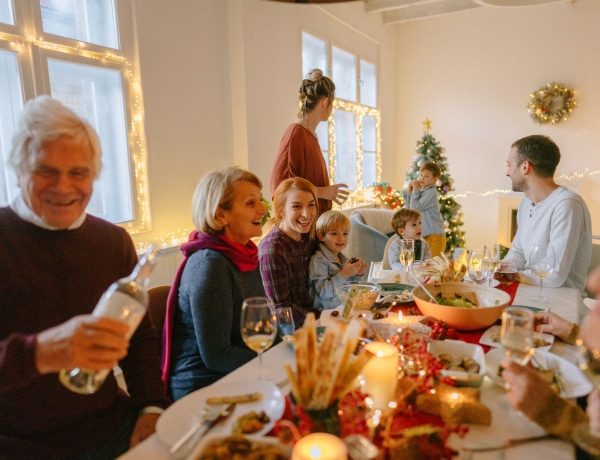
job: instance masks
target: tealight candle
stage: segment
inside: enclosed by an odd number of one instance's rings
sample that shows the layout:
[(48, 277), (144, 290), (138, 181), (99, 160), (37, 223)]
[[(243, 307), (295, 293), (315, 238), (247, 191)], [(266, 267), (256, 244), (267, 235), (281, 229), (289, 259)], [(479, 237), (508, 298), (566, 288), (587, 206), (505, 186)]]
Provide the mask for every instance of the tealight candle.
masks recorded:
[(394, 399), (398, 375), (398, 351), (393, 345), (380, 342), (373, 342), (366, 345), (364, 348), (375, 355), (363, 368), (361, 381), (362, 390), (369, 395), (373, 403), (373, 409), (378, 410), (383, 410), (387, 408), (390, 402)]
[(292, 454), (291, 460), (347, 460), (347, 449), (345, 443), (339, 438), (331, 434), (325, 433), (313, 433), (301, 438), (295, 445)]

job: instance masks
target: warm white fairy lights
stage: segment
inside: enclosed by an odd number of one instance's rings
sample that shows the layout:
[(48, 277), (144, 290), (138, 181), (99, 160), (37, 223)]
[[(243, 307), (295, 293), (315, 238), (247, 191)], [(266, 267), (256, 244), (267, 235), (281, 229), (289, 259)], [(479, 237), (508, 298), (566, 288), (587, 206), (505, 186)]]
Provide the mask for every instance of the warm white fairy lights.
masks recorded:
[[(356, 171), (357, 179), (357, 189), (363, 188), (362, 178), (363, 166), (363, 133), (362, 124), (363, 116), (370, 116), (375, 119), (376, 133), (376, 181), (380, 181), (382, 169), (381, 155), (380, 114), (378, 110), (357, 104), (336, 99), (333, 104), (334, 110), (342, 110), (348, 112), (354, 113), (356, 117), (356, 157), (357, 167)], [(335, 167), (336, 143), (334, 113), (333, 111), (329, 119), (329, 128), (328, 132), (329, 140), (329, 173), (331, 179), (335, 178)]]
[(144, 118), (141, 86), (131, 63), (123, 56), (109, 52), (105, 53), (85, 49), (86, 44), (81, 42), (76, 46), (61, 45), (31, 36), (26, 39), (8, 35), (2, 33), (0, 40), (9, 42), (11, 47), (19, 53), (27, 47), (36, 47), (61, 53), (79, 56), (91, 59), (119, 64), (126, 68), (125, 77), (129, 83), (130, 93), (131, 120), (130, 129), (132, 150), (131, 155), (135, 181), (136, 217), (133, 222), (123, 225), (131, 235), (150, 231), (150, 212), (148, 186), (147, 159), (146, 141), (144, 134)]

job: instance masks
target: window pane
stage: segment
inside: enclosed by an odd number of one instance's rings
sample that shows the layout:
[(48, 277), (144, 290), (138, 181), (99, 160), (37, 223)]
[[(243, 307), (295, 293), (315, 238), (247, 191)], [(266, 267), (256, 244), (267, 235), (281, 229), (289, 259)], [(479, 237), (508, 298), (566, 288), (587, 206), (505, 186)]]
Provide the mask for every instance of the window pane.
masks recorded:
[(354, 113), (341, 110), (334, 111), (335, 127), (335, 183), (346, 183), (351, 191), (357, 189), (357, 169), (356, 146), (356, 117)]
[(336, 47), (332, 47), (332, 78), (336, 87), (336, 97), (350, 101), (357, 102), (357, 86), (356, 63), (356, 57), (353, 55)]
[(376, 125), (376, 121), (375, 117), (369, 116), (362, 116), (362, 137), (363, 142), (362, 167), (362, 186), (365, 187), (372, 185), (373, 182), (376, 182), (377, 175), (376, 160), (377, 138)]
[(85, 42), (113, 48), (119, 47), (114, 0), (40, 0), (43, 28), (45, 32)]
[(13, 5), (11, 0), (0, 0), (0, 22), (6, 24), (15, 25)]
[(114, 70), (49, 59), (48, 62), (52, 97), (58, 99), (92, 124), (100, 136), (103, 154), (103, 169), (100, 177), (96, 182), (93, 195), (87, 211), (112, 222), (125, 222), (133, 219), (131, 177), (124, 107), (125, 107), (121, 72)]
[(326, 42), (302, 31), (302, 79), (313, 69), (316, 68), (323, 70), (324, 74), (328, 74), (327, 47)]
[(14, 197), (18, 192), (18, 188), (16, 184), (16, 177), (11, 169), (6, 163), (11, 144), (12, 137), (21, 111), (23, 106), (23, 92), (21, 86), (20, 70), (16, 53), (0, 50), (0, 206), (5, 206), (11, 202)]
[(376, 67), (372, 64), (362, 60), (360, 62), (360, 70), (361, 86), (360, 90), (361, 98), (361, 103), (373, 107), (377, 107), (377, 90)]

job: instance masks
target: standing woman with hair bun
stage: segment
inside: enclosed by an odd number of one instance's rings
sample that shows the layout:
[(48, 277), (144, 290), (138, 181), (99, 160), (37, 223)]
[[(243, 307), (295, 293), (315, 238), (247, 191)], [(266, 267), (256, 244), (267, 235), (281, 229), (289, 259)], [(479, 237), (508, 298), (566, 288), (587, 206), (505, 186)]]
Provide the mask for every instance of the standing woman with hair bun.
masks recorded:
[(300, 85), (299, 92), (300, 109), (298, 113), (298, 120), (290, 125), (283, 135), (270, 178), (271, 195), (283, 180), (293, 177), (301, 177), (311, 182), (317, 189), (320, 214), (332, 208), (332, 200), (341, 205), (348, 198), (347, 184), (330, 185), (330, 181), (326, 164), (318, 140), (316, 129), (319, 123), (328, 119), (332, 113), (335, 89), (335, 85), (331, 79), (323, 74), (320, 69), (312, 69)]

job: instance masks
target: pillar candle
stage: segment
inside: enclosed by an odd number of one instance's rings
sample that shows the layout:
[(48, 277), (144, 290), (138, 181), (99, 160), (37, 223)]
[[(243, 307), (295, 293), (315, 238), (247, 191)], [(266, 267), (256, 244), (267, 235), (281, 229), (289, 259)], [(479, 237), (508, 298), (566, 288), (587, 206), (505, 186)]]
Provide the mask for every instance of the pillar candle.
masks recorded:
[(368, 394), (373, 402), (373, 409), (380, 410), (386, 409), (391, 401), (393, 401), (397, 384), (398, 368), (398, 351), (393, 345), (379, 342), (375, 342), (365, 345), (365, 349), (376, 355), (363, 368), (361, 381), (362, 387), (362, 391)]
[(292, 454), (291, 460), (347, 460), (347, 448), (343, 441), (339, 438), (331, 434), (325, 433), (313, 433), (301, 438), (295, 445)]

